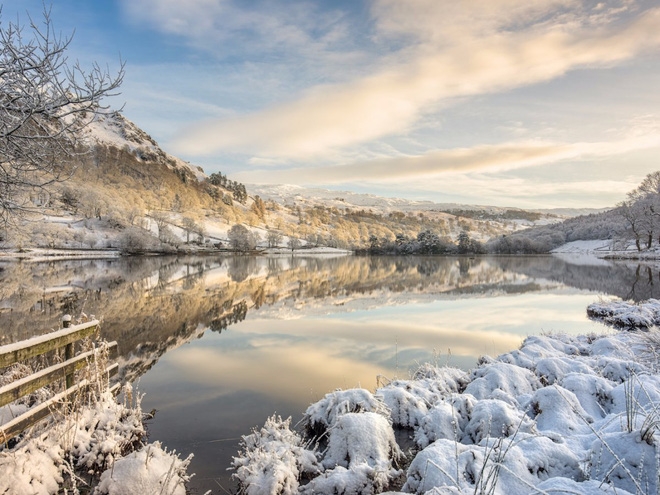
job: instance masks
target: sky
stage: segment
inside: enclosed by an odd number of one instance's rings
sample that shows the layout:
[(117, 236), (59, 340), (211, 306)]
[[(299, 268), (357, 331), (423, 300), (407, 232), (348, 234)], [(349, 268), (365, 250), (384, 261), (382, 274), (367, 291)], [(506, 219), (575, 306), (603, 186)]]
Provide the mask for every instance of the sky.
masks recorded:
[[(50, 6), (54, 29), (73, 38), (67, 55), (87, 67), (94, 61), (115, 71), (123, 59), (126, 71), (120, 95), (109, 101), (171, 153), (205, 169), (206, 173), (220, 172), (247, 184), (292, 184), (421, 200), (530, 208), (601, 208), (615, 205), (649, 173), (660, 169), (660, 0), (246, 0), (56, 0)], [(9, 21), (41, 21), (42, 0), (2, 1), (2, 27)]]

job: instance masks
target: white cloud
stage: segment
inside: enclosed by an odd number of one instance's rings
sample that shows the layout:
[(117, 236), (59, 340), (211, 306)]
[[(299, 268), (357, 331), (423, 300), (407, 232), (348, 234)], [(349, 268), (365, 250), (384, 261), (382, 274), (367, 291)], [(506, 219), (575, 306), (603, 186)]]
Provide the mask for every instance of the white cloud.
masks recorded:
[[(457, 97), (504, 91), (556, 78), (576, 68), (607, 67), (631, 58), (641, 52), (660, 47), (660, 9), (649, 9), (630, 19), (621, 19), (589, 11), (576, 1), (550, 1), (516, 2), (512, 0), (499, 0), (483, 11), (484, 2), (415, 1), (411, 4), (418, 7), (403, 14), (399, 2), (376, 2), (377, 22), (380, 32), (387, 36), (405, 35), (419, 38), (392, 55), (381, 60), (381, 69), (368, 76), (344, 84), (320, 85), (312, 88), (301, 98), (246, 115), (203, 123), (188, 131), (174, 144), (178, 152), (193, 156), (211, 154), (222, 150), (255, 155), (299, 160), (317, 157), (334, 149), (353, 146), (396, 134), (408, 132), (426, 110), (441, 101)], [(422, 23), (415, 29), (415, 20)]]
[(381, 182), (394, 182), (399, 183), (417, 178), (451, 174), (499, 172), (571, 160), (591, 160), (624, 154), (633, 151), (660, 147), (660, 133), (653, 127), (648, 133), (638, 129), (632, 129), (627, 136), (617, 141), (595, 142), (561, 143), (538, 141), (526, 141), (443, 150), (436, 150), (423, 155), (387, 158), (335, 166), (321, 166), (280, 170), (260, 170), (246, 171), (236, 174), (237, 179), (251, 183), (332, 184), (347, 183), (358, 181)]

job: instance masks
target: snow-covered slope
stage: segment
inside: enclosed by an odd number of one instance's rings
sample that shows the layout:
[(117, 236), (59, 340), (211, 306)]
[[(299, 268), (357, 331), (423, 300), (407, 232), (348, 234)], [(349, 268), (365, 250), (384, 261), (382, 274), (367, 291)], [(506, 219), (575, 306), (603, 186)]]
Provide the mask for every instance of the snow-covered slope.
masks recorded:
[(200, 181), (207, 177), (201, 167), (193, 166), (187, 162), (165, 152), (150, 135), (119, 113), (115, 112), (110, 114), (100, 115), (85, 128), (86, 138), (94, 143), (113, 146), (120, 149), (126, 148), (142, 160), (152, 160), (164, 163), (171, 167), (189, 171)]
[[(464, 205), (453, 203), (437, 203), (430, 201), (422, 201), (378, 196), (371, 194), (313, 188), (287, 184), (276, 185), (247, 185), (249, 191), (265, 199), (269, 199), (282, 204), (293, 204), (322, 205), (326, 207), (370, 209), (382, 214), (388, 214), (394, 211), (408, 213), (429, 212), (442, 212), (462, 216), (469, 215), (477, 219), (480, 215), (496, 221), (504, 220), (513, 221), (527, 226), (558, 222), (567, 217), (583, 214), (583, 210), (574, 210), (564, 209), (560, 212), (533, 210), (482, 205)], [(529, 220), (530, 216), (538, 216), (537, 220)], [(519, 212), (518, 218), (515, 212)]]

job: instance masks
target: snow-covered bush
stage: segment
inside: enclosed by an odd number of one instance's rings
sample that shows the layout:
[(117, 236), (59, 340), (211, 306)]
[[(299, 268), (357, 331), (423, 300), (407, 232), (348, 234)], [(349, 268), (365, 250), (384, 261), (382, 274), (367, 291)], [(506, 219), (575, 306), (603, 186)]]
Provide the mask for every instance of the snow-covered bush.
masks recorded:
[(593, 303), (587, 307), (587, 314), (589, 317), (620, 328), (648, 328), (660, 324), (660, 301), (655, 299), (649, 299), (649, 300), (637, 303), (633, 303), (624, 301), (608, 301)]
[(419, 426), (424, 417), (428, 414), (427, 402), (418, 396), (413, 394), (404, 387), (394, 386), (381, 388), (377, 392), (377, 397), (381, 398), (385, 405), (389, 408), (391, 417), (393, 424), (397, 426), (413, 428)]
[(273, 416), (268, 419), (263, 427), (249, 435), (243, 437), (241, 444), (242, 449), (233, 461), (233, 467), (236, 471), (232, 476), (239, 481), (240, 492), (249, 495), (274, 495), (296, 493), (301, 476), (319, 474), (323, 469), (319, 463), (314, 452), (305, 448), (303, 440), (299, 434), (290, 429), (291, 417), (284, 421), (278, 416)]
[(321, 475), (315, 478), (306, 485), (301, 487), (300, 493), (304, 495), (333, 494), (350, 495), (371, 495), (376, 493), (380, 493), (387, 488), (391, 480), (391, 476), (389, 471), (381, 471), (366, 464), (359, 464), (348, 469), (344, 467), (338, 466), (331, 470), (327, 470)]
[(512, 397), (517, 397), (531, 394), (542, 385), (539, 380), (531, 371), (508, 363), (497, 362), (490, 365), (479, 367), (472, 371), (470, 383), (466, 387), (464, 392), (472, 395), (479, 399), (483, 399), (501, 397), (501, 391)]
[(318, 434), (322, 434), (328, 428), (334, 425), (338, 417), (344, 414), (350, 413), (371, 412), (378, 413), (385, 417), (389, 417), (389, 411), (383, 402), (365, 389), (351, 389), (347, 390), (339, 390), (326, 394), (324, 398), (308, 407), (303, 418), (303, 424), (308, 431)]
[(616, 432), (602, 435), (591, 445), (591, 456), (589, 461), (590, 479), (608, 483), (617, 489), (622, 489), (635, 494), (645, 494), (658, 493), (658, 476), (657, 447), (650, 445), (641, 439), (639, 433)]
[(458, 442), (462, 441), (463, 435), (472, 415), (472, 411), (477, 401), (474, 397), (468, 394), (455, 394), (440, 401), (433, 406), (422, 420), (420, 426), (415, 431), (414, 438), (416, 443), (419, 447), (424, 448), (435, 441), (441, 439), (453, 440)]
[(323, 459), (323, 465), (327, 468), (338, 466), (349, 468), (357, 465), (366, 464), (380, 471), (389, 471), (392, 467), (393, 463), (397, 463), (403, 455), (396, 442), (391, 424), (384, 416), (374, 413), (367, 412), (363, 413), (348, 413), (339, 417), (329, 432), (328, 446)]
[[(469, 421), (464, 428), (464, 436), (461, 438), (467, 443), (473, 443), (478, 444), (484, 439), (491, 437), (508, 437), (519, 432), (531, 432), (535, 429), (532, 421), (525, 415), (524, 411), (509, 404), (503, 401), (495, 399), (487, 399), (476, 402), (473, 408)], [(467, 442), (468, 437), (471, 441)]]
[(163, 449), (158, 441), (143, 447), (116, 461), (112, 468), (102, 473), (100, 482), (94, 492), (95, 495), (124, 495), (145, 494), (186, 495), (185, 483), (192, 477), (186, 472), (193, 454), (182, 460), (174, 452), (170, 453)]
[(70, 442), (67, 446), (76, 466), (82, 468), (89, 474), (99, 474), (113, 465), (115, 461), (142, 445), (142, 441), (146, 434), (142, 421), (142, 414), (138, 397), (137, 402), (134, 406), (118, 403), (114, 398), (111, 392), (105, 391), (99, 400), (87, 407), (82, 408), (76, 413), (77, 428), (68, 432)]
[(577, 396), (573, 392), (554, 385), (536, 391), (530, 401), (529, 409), (539, 431), (548, 431), (566, 436), (581, 433), (586, 433), (594, 419), (583, 409)]
[(328, 446), (323, 459), (323, 465), (327, 468), (324, 474), (314, 479), (303, 488), (303, 493), (309, 494), (324, 493), (335, 493), (347, 495), (368, 495), (380, 492), (389, 486), (392, 480), (403, 473), (393, 467), (403, 456), (395, 440), (394, 433), (388, 420), (378, 413), (365, 412), (363, 413), (348, 413), (339, 417), (329, 432)]

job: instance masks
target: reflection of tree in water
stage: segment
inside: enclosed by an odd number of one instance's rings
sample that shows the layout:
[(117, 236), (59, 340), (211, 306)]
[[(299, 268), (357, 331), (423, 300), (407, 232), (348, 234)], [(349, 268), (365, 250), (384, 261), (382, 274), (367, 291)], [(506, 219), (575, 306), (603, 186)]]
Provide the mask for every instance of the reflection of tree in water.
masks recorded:
[(275, 276), (284, 270), (281, 258), (268, 257), (267, 260), (267, 268), (269, 276)]
[(225, 301), (220, 308), (221, 311), (213, 318), (209, 324), (209, 327), (212, 331), (220, 333), (224, 330), (227, 329), (229, 325), (243, 321), (247, 315), (248, 307), (247, 302), (241, 301), (234, 305), (233, 306), (232, 301)]
[(265, 284), (262, 284), (251, 294), (251, 298), (254, 305), (255, 309), (258, 309), (265, 303), (267, 294), (266, 292), (266, 288)]
[(186, 264), (186, 276), (183, 282), (183, 286), (184, 290), (191, 289), (201, 282), (203, 281), (206, 269), (205, 264), (201, 261), (199, 261), (194, 263)]
[(468, 275), (471, 265), (471, 259), (473, 258), (464, 257), (460, 257), (458, 260), (459, 270), (460, 276), (464, 276)]
[(440, 264), (438, 260), (434, 258), (427, 258), (422, 260), (418, 263), (416, 268), (419, 273), (424, 276), (428, 276), (432, 275), (436, 273), (440, 270)]
[(638, 264), (635, 270), (635, 277), (629, 291), (623, 299), (627, 299), (637, 301), (642, 301), (647, 299), (660, 297), (660, 285), (656, 286), (653, 273), (657, 273), (657, 276), (660, 282), (660, 270), (657, 265), (652, 267), (651, 265), (645, 264)]
[(248, 277), (256, 272), (258, 268), (257, 263), (257, 259), (253, 256), (236, 256), (229, 259), (228, 264), (229, 269), (228, 270), (229, 275), (233, 281), (239, 283), (245, 281)]
[(583, 264), (573, 263), (555, 256), (546, 256), (542, 257), (508, 257), (501, 260), (502, 269), (526, 274), (531, 277), (557, 281), (572, 287), (600, 292), (610, 295), (617, 296), (625, 300), (641, 301), (653, 298), (660, 298), (660, 263), (649, 262), (641, 263), (630, 261), (609, 262), (604, 260), (594, 264)]
[[(1, 344), (23, 339), (39, 331), (57, 328), (64, 311), (78, 317), (82, 312), (104, 318), (101, 330), (106, 338), (119, 341), (120, 355), (128, 356), (138, 352), (152, 360), (206, 328), (221, 331), (245, 318), (249, 310), (290, 301), (320, 300), (364, 294), (370, 297), (410, 292), (454, 296), (468, 296), (490, 292), (520, 293), (538, 290), (550, 281), (638, 300), (660, 296), (660, 271), (655, 264), (607, 264), (587, 266), (568, 263), (556, 257), (358, 257), (314, 258), (301, 256), (265, 257), (240, 256), (224, 258), (166, 257), (43, 263), (1, 263), (0, 292), (2, 304), (0, 311)], [(207, 278), (208, 270), (218, 270), (216, 275)]]

